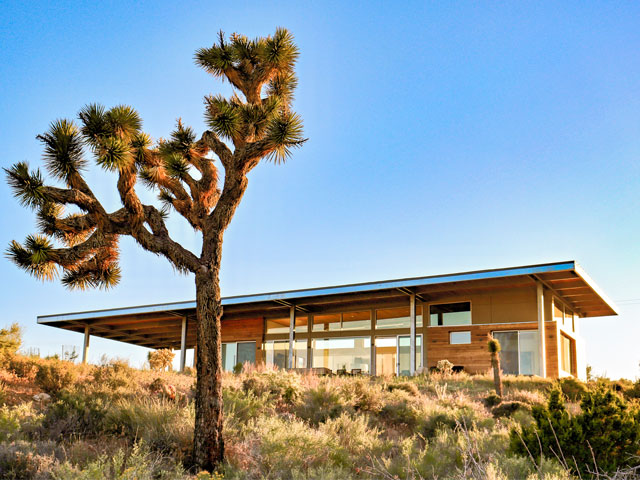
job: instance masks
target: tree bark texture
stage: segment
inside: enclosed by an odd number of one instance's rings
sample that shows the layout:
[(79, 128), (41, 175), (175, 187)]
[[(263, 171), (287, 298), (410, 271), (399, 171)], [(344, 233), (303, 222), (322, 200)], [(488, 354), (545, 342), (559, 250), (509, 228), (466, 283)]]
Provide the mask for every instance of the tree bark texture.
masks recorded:
[(492, 353), (491, 363), (493, 368), (494, 384), (495, 389), (498, 396), (503, 397), (503, 391), (501, 377), (499, 354), (497, 353)]
[(223, 426), (221, 333), (220, 329), (222, 310), (219, 283), (218, 270), (208, 270), (196, 273), (197, 331), (197, 359), (196, 363), (197, 375), (195, 406), (194, 455), (195, 464), (202, 469), (211, 472), (222, 463), (224, 453)]

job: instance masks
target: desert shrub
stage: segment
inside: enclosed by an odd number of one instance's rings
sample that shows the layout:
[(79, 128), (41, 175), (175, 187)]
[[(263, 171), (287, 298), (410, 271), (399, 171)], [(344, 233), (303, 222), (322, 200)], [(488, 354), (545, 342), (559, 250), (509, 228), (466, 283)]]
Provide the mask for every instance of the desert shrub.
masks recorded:
[(18, 323), (14, 323), (7, 327), (0, 329), (0, 354), (15, 354), (22, 344), (22, 329)]
[(35, 380), (38, 386), (47, 393), (54, 395), (59, 394), (62, 390), (73, 386), (77, 376), (72, 363), (55, 360), (51, 360), (39, 365), (36, 373)]
[(396, 383), (391, 383), (387, 385), (387, 389), (391, 392), (395, 390), (402, 390), (414, 396), (419, 395), (419, 390), (416, 384), (412, 382), (400, 382)]
[(164, 370), (171, 367), (175, 354), (172, 350), (168, 349), (159, 349), (154, 351), (150, 351), (148, 354), (148, 360), (151, 370)]
[(243, 380), (242, 387), (245, 392), (252, 391), (257, 397), (266, 394), (275, 402), (281, 402), (285, 404), (293, 404), (300, 397), (302, 389), (299, 375), (295, 373), (281, 370), (269, 370), (259, 373), (252, 373)]
[(261, 414), (266, 415), (273, 411), (273, 407), (267, 395), (257, 396), (252, 390), (246, 391), (234, 389), (223, 389), (223, 403), (226, 423), (232, 421), (245, 423)]
[(381, 385), (374, 382), (367, 378), (355, 378), (350, 381), (344, 383), (340, 388), (342, 396), (352, 405), (355, 411), (360, 411), (379, 412), (382, 407), (384, 399)]
[(436, 370), (440, 373), (446, 376), (452, 375), (453, 371), (453, 366), (454, 366), (450, 361), (446, 359), (442, 359), (437, 362), (436, 366)]
[(544, 395), (538, 391), (520, 390), (514, 390), (505, 395), (505, 400), (513, 401), (517, 401), (531, 405), (541, 405), (546, 403), (546, 399)]
[(558, 384), (561, 390), (565, 397), (572, 401), (580, 401), (588, 390), (587, 386), (584, 383), (577, 379), (572, 377), (566, 377), (558, 380)]
[(125, 360), (113, 359), (97, 367), (93, 370), (94, 386), (99, 388), (104, 387), (111, 390), (115, 390), (131, 386), (134, 378), (134, 369), (131, 368)]
[(109, 399), (101, 395), (87, 393), (79, 391), (62, 391), (46, 411), (43, 421), (44, 433), (51, 438), (74, 436), (95, 435), (102, 433), (105, 417), (108, 410)]
[[(318, 429), (311, 428), (305, 423), (295, 418), (285, 419), (278, 416), (261, 417), (248, 423), (245, 434), (247, 439), (254, 439), (252, 447), (246, 450), (242, 458), (230, 458), (231, 462), (247, 462), (255, 467), (251, 477), (269, 479), (278, 479), (309, 478), (310, 473), (315, 469), (324, 468), (332, 469), (336, 468), (345, 469), (350, 467), (349, 457), (341, 447), (335, 438)], [(343, 478), (349, 478), (353, 475), (344, 470)]]
[(492, 415), (497, 418), (502, 417), (510, 417), (517, 411), (522, 410), (527, 411), (531, 411), (531, 407), (527, 404), (519, 401), (505, 401), (494, 407), (491, 410)]
[(300, 401), (295, 408), (295, 412), (297, 416), (315, 425), (325, 422), (329, 419), (338, 417), (348, 406), (345, 401), (344, 397), (339, 390), (329, 382), (323, 382), (315, 388), (310, 388), (305, 392)]
[(535, 425), (517, 430), (512, 430), (510, 450), (518, 455), (529, 455), (529, 451), (535, 457), (560, 455), (566, 459), (567, 468), (581, 475), (589, 475), (590, 471), (614, 472), (619, 468), (630, 466), (640, 454), (640, 414), (623, 399), (611, 390), (599, 385), (594, 391), (587, 391), (583, 396), (581, 404), (581, 413), (571, 417), (564, 404), (562, 392), (556, 388), (552, 391), (546, 406), (534, 406), (532, 411), (535, 421)]
[(8, 354), (4, 356), (4, 362), (6, 369), (21, 378), (34, 379), (38, 366), (38, 361), (32, 358), (15, 354)]
[(182, 479), (193, 478), (186, 474), (181, 466), (170, 459), (150, 450), (139, 444), (135, 444), (132, 448), (119, 450), (112, 455), (104, 455), (83, 467), (75, 466), (68, 462), (63, 463), (55, 468), (53, 472), (55, 480), (95, 480), (99, 479), (118, 480), (143, 480)]
[(51, 472), (58, 462), (57, 458), (63, 455), (62, 449), (52, 442), (33, 442), (17, 441), (19, 442), (5, 443), (0, 444), (0, 477), (4, 480), (21, 480), (25, 479), (42, 480), (51, 478)]
[(190, 406), (180, 406), (173, 402), (169, 402), (162, 399), (147, 398), (145, 399), (119, 399), (110, 407), (104, 421), (104, 430), (109, 433), (120, 434), (133, 442), (141, 441), (152, 450), (174, 455), (178, 458), (184, 458), (190, 451), (193, 438), (194, 412)]
[(381, 432), (379, 429), (370, 427), (366, 417), (362, 416), (353, 417), (343, 412), (339, 417), (327, 421), (319, 426), (319, 431), (337, 442), (344, 455), (343, 462), (347, 464), (357, 463), (363, 466), (367, 455), (380, 455), (385, 450), (390, 447), (389, 442), (384, 442), (381, 438)]
[(633, 384), (623, 391), (624, 396), (628, 399), (640, 399), (640, 378), (633, 383)]
[(492, 394), (487, 395), (483, 400), (484, 405), (487, 407), (493, 407), (501, 403), (502, 399), (501, 397), (494, 393), (490, 393)]
[(10, 407), (6, 405), (0, 408), (0, 442), (13, 441), (31, 433), (39, 426), (42, 420), (42, 415), (37, 413), (33, 408), (31, 403), (23, 403), (18, 405)]
[(380, 411), (379, 416), (381, 418), (391, 425), (413, 428), (417, 423), (418, 415), (418, 411), (413, 403), (411, 395), (402, 390), (396, 390), (389, 395), (386, 402)]

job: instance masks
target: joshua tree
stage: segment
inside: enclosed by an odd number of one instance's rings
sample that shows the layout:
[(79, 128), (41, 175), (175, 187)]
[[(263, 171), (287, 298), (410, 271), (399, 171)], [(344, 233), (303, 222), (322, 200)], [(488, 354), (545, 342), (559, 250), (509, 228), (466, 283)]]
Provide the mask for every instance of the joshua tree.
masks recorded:
[(493, 371), (494, 379), (494, 384), (496, 393), (499, 397), (503, 397), (503, 392), (501, 374), (500, 360), (499, 355), (501, 348), (499, 341), (490, 334), (488, 336), (488, 349), (490, 353), (491, 359), (491, 363)]
[[(223, 458), (220, 322), (222, 311), (219, 283), (223, 236), (247, 188), (247, 175), (262, 159), (283, 162), (294, 148), (303, 145), (302, 120), (290, 109), (297, 81), (294, 68), (299, 53), (291, 35), (286, 29), (277, 29), (273, 36), (251, 40), (235, 33), (227, 40), (221, 31), (213, 47), (197, 50), (195, 62), (213, 76), (228, 80), (235, 91), (229, 99), (219, 95), (205, 97), (205, 119), (209, 129), (198, 139), (195, 132), (180, 121), (168, 139), (155, 142), (143, 131), (141, 118), (131, 106), (119, 105), (108, 109), (92, 103), (79, 111), (77, 125), (71, 120), (55, 120), (47, 133), (37, 136), (44, 146), (44, 165), (49, 174), (65, 187), (46, 186), (40, 170), (31, 171), (26, 163), (18, 163), (5, 170), (14, 193), (23, 205), (36, 210), (40, 234), (28, 236), (23, 244), (12, 241), (7, 254), (18, 266), (40, 279), (52, 280), (61, 272), (63, 284), (70, 288), (113, 287), (120, 279), (118, 240), (121, 235), (130, 235), (143, 248), (168, 259), (177, 271), (195, 274), (197, 310), (197, 382), (195, 406), (194, 460), (201, 469), (213, 469)], [(99, 167), (117, 173), (117, 187), (123, 208), (109, 213), (82, 177), (88, 165), (83, 150), (89, 150)], [(202, 252), (193, 253), (171, 238), (164, 220), (172, 209), (179, 212), (202, 237)], [(142, 203), (136, 191), (138, 181), (157, 191), (162, 208)], [(218, 160), (224, 169), (224, 179), (219, 181)], [(64, 206), (71, 206), (75, 212), (64, 214)]]

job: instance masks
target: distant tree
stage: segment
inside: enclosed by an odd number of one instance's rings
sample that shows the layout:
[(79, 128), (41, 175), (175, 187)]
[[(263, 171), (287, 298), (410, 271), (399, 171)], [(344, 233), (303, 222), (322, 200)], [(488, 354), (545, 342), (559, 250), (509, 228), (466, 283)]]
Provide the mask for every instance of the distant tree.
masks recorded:
[[(119, 236), (129, 235), (144, 249), (167, 258), (177, 271), (195, 274), (197, 313), (197, 382), (195, 404), (194, 460), (197, 466), (210, 471), (223, 460), (220, 320), (222, 312), (219, 278), (224, 234), (248, 186), (248, 174), (263, 158), (280, 164), (304, 142), (301, 118), (290, 109), (297, 82), (294, 69), (299, 52), (288, 30), (280, 28), (271, 37), (252, 39), (234, 33), (227, 41), (222, 31), (213, 46), (197, 50), (195, 62), (214, 76), (230, 82), (235, 92), (229, 99), (219, 95), (205, 97), (205, 119), (209, 128), (198, 140), (194, 130), (179, 121), (168, 139), (161, 139), (154, 143), (142, 129), (142, 120), (131, 106), (119, 105), (109, 109), (97, 104), (90, 104), (78, 112), (79, 126), (69, 119), (54, 120), (48, 132), (36, 137), (44, 144), (44, 164), (50, 175), (65, 186), (47, 186), (39, 170), (31, 171), (26, 163), (21, 162), (5, 170), (14, 194), (23, 205), (36, 209), (40, 234), (28, 236), (23, 245), (13, 240), (7, 252), (18, 266), (40, 279), (53, 280), (62, 269), (62, 283), (70, 288), (113, 287), (120, 279), (119, 259)], [(86, 148), (92, 153), (98, 166), (117, 175), (117, 186), (122, 208), (109, 213), (83, 178), (88, 164), (84, 154)], [(169, 211), (177, 211), (202, 237), (202, 250), (196, 255), (171, 238), (165, 221)], [(157, 192), (163, 208), (142, 202), (136, 190), (138, 181)], [(224, 176), (220, 181), (217, 160), (223, 166)], [(71, 206), (74, 211), (65, 214), (64, 206)], [(62, 244), (57, 248), (52, 240)]]
[(148, 354), (148, 360), (151, 370), (164, 370), (171, 367), (175, 355), (173, 351), (169, 349), (157, 349), (159, 350), (150, 351)]
[(503, 389), (502, 385), (501, 372), (500, 359), (499, 355), (501, 348), (499, 341), (489, 334), (488, 337), (488, 349), (490, 354), (491, 360), (492, 370), (493, 368), (494, 383), (496, 394), (501, 397), (503, 396)]
[(20, 347), (22, 343), (22, 329), (18, 323), (12, 323), (9, 327), (0, 329), (0, 353), (8, 353), (12, 354), (17, 352)]

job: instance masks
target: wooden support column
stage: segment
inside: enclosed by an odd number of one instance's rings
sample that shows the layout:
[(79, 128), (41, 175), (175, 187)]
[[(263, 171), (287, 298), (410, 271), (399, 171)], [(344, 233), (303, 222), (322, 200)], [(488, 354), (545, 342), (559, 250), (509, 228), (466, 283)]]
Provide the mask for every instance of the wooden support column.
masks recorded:
[(540, 376), (546, 379), (546, 358), (545, 329), (544, 296), (543, 285), (538, 282), (537, 285), (537, 314), (539, 337), (539, 354)]
[(186, 347), (187, 325), (187, 318), (186, 316), (182, 318), (181, 333), (181, 341), (180, 358), (180, 362), (179, 371), (184, 373), (186, 362)]
[(370, 376), (376, 376), (376, 353), (375, 336), (376, 310), (371, 308), (370, 313), (370, 337), (371, 341), (370, 346)]
[(290, 369), (294, 368), (294, 350), (295, 342), (294, 344), (295, 321), (296, 317), (295, 306), (290, 306), (290, 313), (289, 336), (289, 341), (288, 364), (288, 368)]
[(197, 353), (198, 355), (197, 345), (194, 345), (193, 352), (194, 357), (193, 358), (193, 368), (195, 369), (197, 365)]
[(411, 376), (415, 375), (416, 371), (416, 307), (416, 294), (412, 293), (410, 296), (410, 374)]
[(86, 364), (88, 361), (88, 355), (90, 339), (90, 329), (89, 325), (85, 325), (84, 328), (84, 338), (83, 349), (82, 364)]

